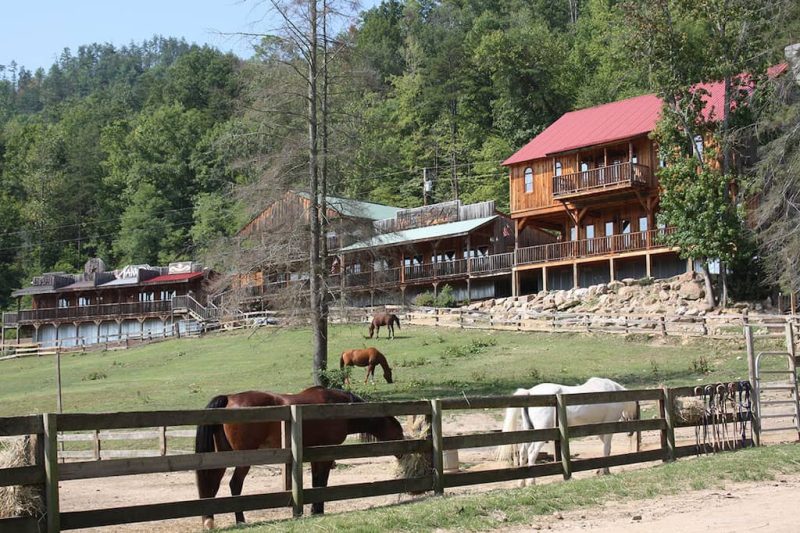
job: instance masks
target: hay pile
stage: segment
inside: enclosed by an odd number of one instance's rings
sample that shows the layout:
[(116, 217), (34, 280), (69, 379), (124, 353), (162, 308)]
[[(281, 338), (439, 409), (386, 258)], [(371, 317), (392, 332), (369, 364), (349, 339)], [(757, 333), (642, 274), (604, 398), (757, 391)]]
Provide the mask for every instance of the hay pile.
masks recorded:
[(679, 397), (675, 399), (675, 410), (678, 420), (684, 423), (695, 425), (703, 424), (703, 419), (705, 415), (705, 408), (703, 400), (701, 398), (693, 397)]
[[(41, 516), (44, 511), (43, 502), (37, 488), (32, 486), (6, 486), (0, 488), (0, 518), (5, 518), (25, 516)], [(33, 454), (28, 439), (20, 438), (10, 441), (0, 443), (0, 469), (28, 466), (33, 465)]]
[[(414, 453), (412, 454), (405, 454), (399, 457), (395, 473), (396, 478), (412, 478), (424, 476), (432, 473), (433, 469), (430, 454), (424, 454)], [(404, 428), (404, 433), (411, 439), (426, 439), (431, 427), (426, 421), (425, 416), (411, 416)], [(412, 492), (409, 494), (420, 494), (417, 492)]]

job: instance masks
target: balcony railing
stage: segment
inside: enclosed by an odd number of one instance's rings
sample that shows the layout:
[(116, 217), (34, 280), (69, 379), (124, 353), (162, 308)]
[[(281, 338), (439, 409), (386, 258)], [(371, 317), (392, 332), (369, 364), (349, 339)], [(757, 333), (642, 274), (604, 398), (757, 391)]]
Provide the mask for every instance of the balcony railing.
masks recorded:
[(515, 265), (523, 265), (556, 261), (637, 251), (665, 246), (661, 240), (663, 236), (673, 232), (674, 228), (660, 228), (641, 232), (614, 235), (583, 240), (563, 242), (520, 248), (516, 250)]
[(36, 309), (19, 311), (18, 322), (30, 322), (54, 320), (60, 321), (74, 319), (83, 319), (107, 317), (117, 317), (130, 316), (135, 317), (146, 315), (169, 314), (172, 309), (172, 302), (168, 300), (157, 300), (159, 301), (101, 304), (73, 307)]
[(637, 185), (646, 186), (651, 182), (652, 173), (649, 167), (631, 162), (627, 162), (553, 177), (553, 198), (560, 198), (590, 193), (612, 188), (616, 189), (626, 186), (633, 186)]

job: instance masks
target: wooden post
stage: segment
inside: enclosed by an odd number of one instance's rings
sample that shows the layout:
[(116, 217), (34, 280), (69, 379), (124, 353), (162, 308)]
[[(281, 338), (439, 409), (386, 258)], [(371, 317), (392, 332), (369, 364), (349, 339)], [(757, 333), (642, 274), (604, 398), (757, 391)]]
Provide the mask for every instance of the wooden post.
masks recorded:
[(546, 292), (548, 291), (547, 268), (548, 267), (544, 266), (542, 268), (542, 278), (543, 282), (542, 286), (542, 290)]
[(159, 435), (160, 455), (162, 456), (167, 456), (167, 443), (166, 426), (161, 426)]
[(751, 386), (751, 400), (752, 410), (751, 408), (752, 417), (751, 421), (753, 437), (755, 446), (760, 446), (760, 389), (759, 384), (756, 378), (756, 359), (752, 334), (752, 326), (747, 326), (743, 327), (746, 344), (749, 375)]
[[(786, 345), (787, 351), (790, 356), (790, 362), (789, 364), (792, 374), (790, 379), (796, 383), (797, 379), (797, 372), (796, 363), (797, 365), (795, 344), (792, 323), (788, 321), (785, 325), (785, 329)], [(800, 440), (800, 399), (798, 395), (797, 387), (792, 393), (795, 406), (795, 423), (798, 433), (798, 437)]]
[(565, 480), (570, 480), (572, 473), (571, 467), (568, 420), (566, 407), (562, 394), (556, 394), (557, 406), (557, 410), (558, 426), (560, 437), (561, 458), (563, 470), (563, 476)]
[[(292, 443), (291, 432), (291, 420), (284, 420), (281, 425), (282, 427), (282, 448), (291, 450)], [(282, 465), (282, 473), (284, 489), (286, 491), (292, 491), (292, 464), (291, 459), (286, 463)]]
[(56, 348), (56, 375), (57, 397), (57, 409), (58, 413), (62, 413), (63, 411), (62, 393), (61, 370), (61, 363), (60, 350), (58, 346)]
[(303, 451), (302, 418), (302, 407), (299, 405), (291, 405), (291, 425), (292, 477), (292, 495), (293, 517), (299, 517), (303, 515)]
[(57, 415), (52, 413), (43, 414), (45, 443), (44, 441), (45, 468), (46, 484), (45, 489), (46, 511), (46, 520), (48, 533), (58, 533), (61, 529), (60, 525), (58, 471), (58, 460)]
[(664, 462), (671, 462), (675, 460), (675, 436), (674, 432), (675, 422), (674, 397), (668, 388), (662, 386), (663, 396), (659, 401), (660, 416), (665, 420), (666, 427), (661, 434), (662, 449), (665, 453)]
[(663, 336), (667, 336), (666, 323), (665, 316), (663, 315), (662, 314), (659, 318), (661, 333)]
[(99, 434), (100, 434), (99, 430), (94, 430), (93, 447), (93, 451), (95, 460), (97, 461), (101, 460), (101, 446)]
[(578, 267), (577, 263), (573, 263), (573, 282), (574, 288), (578, 288), (579, 286)]
[(648, 253), (645, 254), (646, 268), (646, 277), (651, 279), (652, 275), (652, 264), (651, 255)]
[(432, 460), (432, 464), (434, 472), (433, 489), (435, 495), (444, 495), (444, 489), (443, 452), (443, 437), (441, 400), (435, 399), (430, 401), (432, 414), (431, 419)]
[(610, 258), (609, 259), (609, 273), (610, 277), (609, 281), (611, 282), (615, 281), (615, 265), (614, 258), (612, 257)]

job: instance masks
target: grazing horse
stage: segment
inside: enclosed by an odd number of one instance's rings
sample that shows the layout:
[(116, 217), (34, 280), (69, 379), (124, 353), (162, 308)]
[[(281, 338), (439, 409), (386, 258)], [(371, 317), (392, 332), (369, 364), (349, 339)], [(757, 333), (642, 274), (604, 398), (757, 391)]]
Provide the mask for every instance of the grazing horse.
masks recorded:
[(387, 326), (388, 334), (388, 338), (392, 339), (395, 335), (393, 326), (395, 323), (400, 330), (400, 322), (398, 317), (394, 314), (382, 313), (384, 314), (376, 314), (373, 318), (369, 327), (369, 338), (372, 338), (374, 333), (378, 339), (379, 337), (380, 326)]
[[(352, 366), (367, 367), (367, 371), (364, 384), (366, 384), (371, 376), (374, 383), (374, 370), (377, 365), (381, 366), (387, 383), (393, 383), (392, 372), (384, 355), (375, 348), (371, 347), (364, 349), (355, 349), (346, 351), (341, 354), (340, 361), (340, 369), (344, 369), (347, 366)], [(345, 381), (349, 384), (349, 376)]]
[[(260, 448), (282, 448), (281, 421), (250, 423), (232, 423), (197, 426), (195, 453), (238, 450), (254, 450)], [(404, 439), (402, 427), (396, 418), (387, 416), (369, 418), (312, 420), (303, 422), (303, 446), (340, 445), (350, 433), (370, 436), (380, 441)], [(206, 408), (234, 408), (304, 404), (345, 403), (364, 402), (361, 398), (349, 392), (319, 387), (311, 387), (297, 394), (279, 394), (267, 392), (251, 391), (218, 396), (211, 400)], [(222, 468), (196, 470), (196, 481), (200, 498), (212, 498), (216, 496), (226, 469)], [(334, 461), (311, 462), (312, 487), (327, 487), (329, 474)], [(230, 481), (231, 495), (236, 496), (241, 495), (243, 482), (251, 466), (237, 466)], [(324, 502), (312, 503), (311, 514), (324, 514)], [(202, 517), (204, 527), (211, 530), (214, 526), (213, 515), (207, 515)], [(244, 523), (244, 512), (235, 512), (236, 523)]]
[[(567, 418), (570, 425), (578, 425), (613, 422), (638, 418), (638, 406), (636, 401), (629, 402), (571, 405), (567, 407)], [(530, 407), (528, 408), (507, 408), (504, 422), (503, 431), (517, 431), (521, 422), (523, 430), (556, 428), (556, 413), (554, 407)], [(530, 389), (517, 389), (513, 395), (547, 395), (592, 392), (621, 391), (626, 389), (621, 385), (609, 379), (592, 377), (586, 383), (576, 386), (568, 386), (550, 383), (542, 383)], [(497, 458), (504, 461), (513, 462), (515, 457), (515, 448), (519, 447), (519, 466), (534, 465), (539, 452), (546, 442), (538, 441), (534, 443), (527, 443), (516, 445), (504, 445), (499, 448)], [(610, 455), (613, 434), (599, 435), (604, 447), (603, 453), (605, 457)], [(607, 467), (598, 472), (608, 474)], [(531, 479), (531, 485), (536, 479)], [(521, 481), (522, 486), (526, 483)]]

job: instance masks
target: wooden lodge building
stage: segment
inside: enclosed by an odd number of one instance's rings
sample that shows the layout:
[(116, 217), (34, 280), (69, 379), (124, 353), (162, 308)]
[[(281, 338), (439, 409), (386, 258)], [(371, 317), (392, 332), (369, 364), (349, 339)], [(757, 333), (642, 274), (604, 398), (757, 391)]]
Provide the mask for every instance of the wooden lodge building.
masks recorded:
[(661, 166), (656, 145), (649, 137), (660, 115), (662, 101), (654, 95), (646, 95), (566, 113), (503, 163), (510, 169), (510, 193), (511, 213), (517, 233), (528, 227), (554, 232), (558, 242), (537, 246), (517, 246), (514, 271), (515, 286), (520, 293), (588, 286), (625, 278), (668, 277), (685, 272), (692, 264), (678, 258), (676, 250), (665, 245), (658, 238), (670, 229), (657, 226), (656, 219), (659, 202), (659, 185), (656, 171)]
[[(3, 330), (12, 328), (17, 330), (17, 338), (28, 337), (44, 346), (58, 345), (64, 347), (123, 341), (129, 337), (145, 335), (162, 335), (191, 328), (202, 322), (214, 319), (213, 308), (207, 308), (206, 289), (211, 271), (194, 262), (176, 262), (164, 267), (155, 267), (148, 265), (130, 265), (115, 271), (107, 271), (101, 259), (91, 259), (85, 265), (84, 272), (76, 274), (53, 272), (34, 277), (30, 286), (14, 291), (11, 295), (17, 299), (17, 311), (3, 313)], [(30, 309), (22, 309), (22, 299), (30, 299)]]

